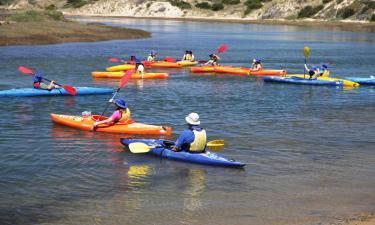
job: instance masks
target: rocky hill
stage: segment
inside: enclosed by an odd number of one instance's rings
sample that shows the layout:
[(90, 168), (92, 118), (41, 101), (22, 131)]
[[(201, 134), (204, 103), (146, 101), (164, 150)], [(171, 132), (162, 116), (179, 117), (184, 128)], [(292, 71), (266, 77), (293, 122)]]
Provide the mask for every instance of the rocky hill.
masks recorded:
[(88, 15), (134, 16), (139, 17), (158, 17), (181, 18), (205, 18), (228, 19), (287, 19), (285, 20), (300, 19), (340, 20), (351, 21), (375, 21), (375, 0), (163, 0), (69, 0), (65, 1), (53, 0), (0, 0), (0, 6), (12, 9), (39, 8), (56, 8), (66, 13)]

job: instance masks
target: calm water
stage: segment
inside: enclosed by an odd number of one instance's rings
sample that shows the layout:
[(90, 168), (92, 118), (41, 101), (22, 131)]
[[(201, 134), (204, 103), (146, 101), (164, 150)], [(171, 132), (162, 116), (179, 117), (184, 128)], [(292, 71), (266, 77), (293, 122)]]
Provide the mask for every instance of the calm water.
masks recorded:
[[(173, 140), (184, 127), (184, 118), (190, 111), (198, 112), (210, 139), (226, 139), (223, 155), (248, 163), (244, 170), (211, 167), (164, 160), (147, 155), (135, 155), (123, 150), (119, 142), (120, 135), (85, 132), (51, 124), (49, 116), (52, 112), (78, 115), (87, 109), (100, 114), (110, 96), (49, 97), (31, 98), (2, 98), (0, 113), (0, 220), (2, 224), (158, 224), (166, 225), (187, 224), (231, 224), (278, 225), (326, 223), (361, 212), (373, 212), (375, 208), (375, 89), (369, 86), (347, 91), (341, 88), (266, 84), (254, 77), (193, 75), (187, 69), (170, 70), (170, 80), (132, 81), (119, 94), (126, 99), (136, 121), (173, 126)], [(104, 20), (107, 24), (145, 29), (152, 32), (153, 37), (149, 39), (87, 43), (74, 43), (40, 46), (0, 47), (0, 89), (5, 89), (31, 86), (31, 78), (17, 73), (17, 67), (22, 65), (42, 70), (45, 76), (69, 85), (117, 87), (117, 81), (92, 81), (90, 71), (102, 71), (108, 65), (107, 58), (135, 55), (146, 57), (148, 50), (156, 49), (161, 56), (181, 57), (186, 48), (191, 48), (198, 59), (204, 59), (222, 43), (227, 43), (230, 49), (222, 55), (222, 64), (246, 66), (253, 57), (263, 57), (265, 68), (286, 69), (293, 74), (303, 72), (303, 46), (310, 46), (310, 63), (330, 62), (331, 74), (337, 77), (374, 75), (375, 33), (355, 33), (336, 30), (317, 30), (297, 27), (124, 19)], [(92, 23), (99, 19), (87, 19)]]

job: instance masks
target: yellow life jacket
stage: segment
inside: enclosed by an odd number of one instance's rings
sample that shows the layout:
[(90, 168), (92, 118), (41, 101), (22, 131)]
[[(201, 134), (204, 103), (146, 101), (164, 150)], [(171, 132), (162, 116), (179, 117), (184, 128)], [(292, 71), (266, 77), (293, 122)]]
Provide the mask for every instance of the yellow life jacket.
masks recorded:
[(192, 55), (190, 54), (185, 54), (184, 59), (184, 60), (189, 61), (193, 60), (192, 59)]
[(189, 151), (192, 152), (200, 152), (204, 151), (204, 150), (206, 146), (206, 131), (204, 130), (199, 131), (193, 130), (194, 135), (194, 139), (193, 143), (190, 144), (190, 148)]
[(129, 109), (127, 107), (126, 111), (122, 111), (122, 115), (120, 119), (121, 120), (116, 121), (119, 123), (126, 123), (130, 121), (131, 119), (131, 113)]
[(320, 75), (323, 77), (329, 77), (330, 72), (328, 71), (330, 70), (324, 70), (322, 74)]

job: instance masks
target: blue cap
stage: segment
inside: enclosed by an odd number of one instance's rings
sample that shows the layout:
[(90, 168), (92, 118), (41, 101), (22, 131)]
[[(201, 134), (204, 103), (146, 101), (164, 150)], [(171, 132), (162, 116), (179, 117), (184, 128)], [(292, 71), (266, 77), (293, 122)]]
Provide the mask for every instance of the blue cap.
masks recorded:
[(256, 60), (256, 63), (260, 63), (261, 61), (260, 57), (259, 59), (258, 57)]
[(121, 108), (125, 108), (123, 109), (127, 108), (127, 103), (122, 99), (120, 98), (115, 100), (115, 105), (116, 105)]
[(326, 64), (322, 63), (321, 66), (323, 69), (328, 69), (328, 66)]

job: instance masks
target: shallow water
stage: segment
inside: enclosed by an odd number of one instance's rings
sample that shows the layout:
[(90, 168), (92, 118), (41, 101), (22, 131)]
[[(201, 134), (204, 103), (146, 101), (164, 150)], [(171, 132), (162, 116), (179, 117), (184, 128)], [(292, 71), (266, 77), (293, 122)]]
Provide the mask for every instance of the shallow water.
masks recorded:
[[(51, 112), (77, 115), (86, 110), (98, 113), (102, 112), (110, 96), (45, 97), (29, 98), (2, 98), (0, 129), (0, 220), (2, 224), (229, 224), (279, 225), (327, 223), (360, 212), (375, 211), (375, 199), (375, 88), (363, 87), (350, 90), (332, 87), (314, 87), (263, 83), (260, 78), (235, 76), (191, 75), (188, 69), (168, 70), (171, 76), (169, 80), (130, 81), (120, 94), (129, 103), (134, 119), (140, 122), (172, 126), (174, 140), (184, 127), (184, 118), (190, 111), (198, 112), (210, 139), (225, 139), (224, 155), (247, 163), (245, 170), (210, 167), (165, 160), (147, 155), (136, 155), (124, 150), (118, 140), (127, 135), (92, 133), (51, 124), (49, 116)], [(309, 63), (329, 62), (331, 67), (331, 75), (336, 77), (355, 76), (367, 77), (374, 74), (375, 38), (373, 33), (358, 33), (285, 26), (123, 19), (80, 19), (86, 22), (104, 22), (112, 25), (139, 28), (151, 31), (154, 36), (149, 39), (84, 43), (70, 43), (57, 45), (0, 47), (0, 89), (29, 87), (32, 79), (18, 73), (17, 67), (23, 65), (43, 71), (45, 76), (68, 85), (117, 87), (118, 81), (93, 81), (89, 72), (105, 70), (108, 57), (146, 56), (149, 50), (156, 49), (160, 56), (181, 57), (186, 48), (191, 48), (198, 59), (203, 60), (222, 43), (228, 44), (229, 50), (222, 54), (222, 64), (246, 66), (253, 57), (262, 57), (266, 68), (286, 69), (291, 73), (303, 73), (303, 46), (310, 46)]]

